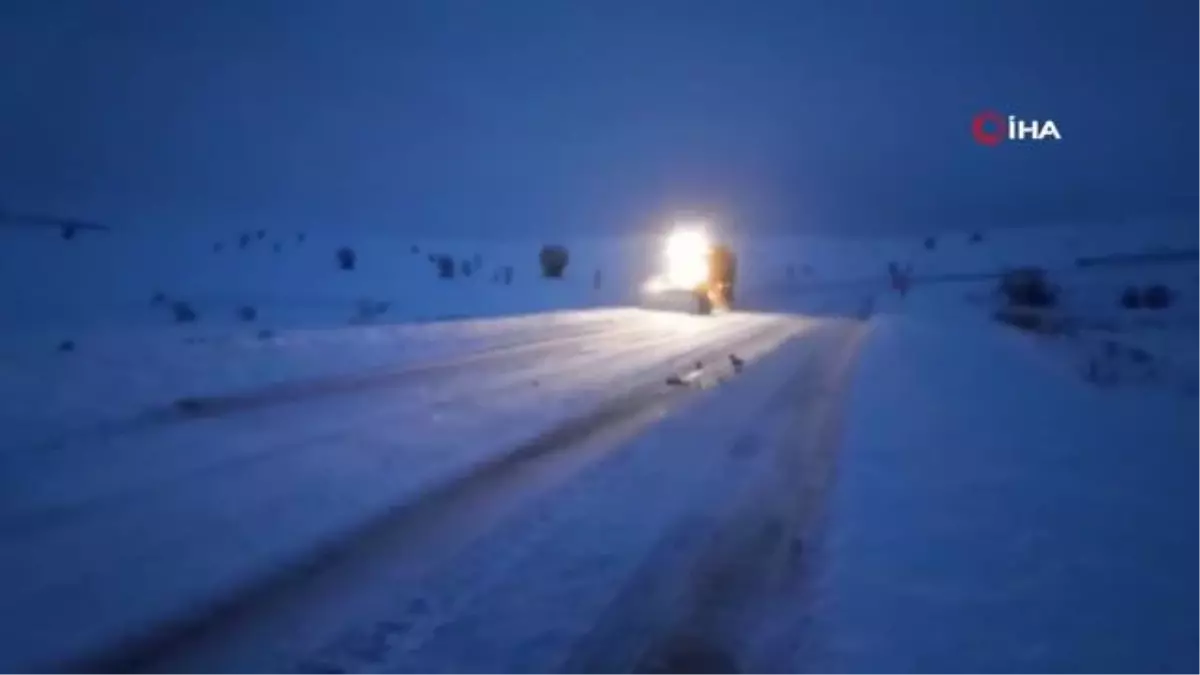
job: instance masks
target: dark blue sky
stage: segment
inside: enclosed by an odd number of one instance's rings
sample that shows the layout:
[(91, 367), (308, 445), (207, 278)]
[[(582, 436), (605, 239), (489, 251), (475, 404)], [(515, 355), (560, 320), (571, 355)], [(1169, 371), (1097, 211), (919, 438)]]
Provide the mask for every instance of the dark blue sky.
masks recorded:
[[(1065, 1), (647, 0), (394, 0), (7, 0), (0, 10), (0, 202), (14, 209), (42, 210), (142, 227), (218, 228), (286, 222), (312, 227), (351, 226), (446, 234), (588, 232), (638, 228), (674, 209), (707, 209), (755, 230), (894, 233), (971, 223), (1025, 223), (1038, 220), (1123, 218), (1151, 212), (1196, 213), (1198, 8), (1195, 0)], [(985, 109), (1056, 121), (1064, 137), (1060, 143), (977, 147), (969, 133), (971, 117)]]

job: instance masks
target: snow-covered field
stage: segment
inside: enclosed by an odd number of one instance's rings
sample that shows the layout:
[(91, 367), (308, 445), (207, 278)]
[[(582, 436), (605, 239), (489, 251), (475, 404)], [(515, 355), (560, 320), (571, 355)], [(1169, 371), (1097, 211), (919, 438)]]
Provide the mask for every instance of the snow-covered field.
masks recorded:
[[(0, 314), (7, 329), (4, 344), (26, 337), (48, 347), (100, 331), (176, 326), (172, 302), (186, 302), (197, 315), (191, 329), (239, 328), (249, 330), (345, 325), (362, 319), (365, 300), (384, 310), (369, 319), (379, 322), (419, 321), (631, 304), (640, 286), (660, 262), (661, 232), (612, 238), (563, 240), (433, 240), (381, 233), (275, 230), (218, 231), (201, 235), (187, 232), (81, 231), (68, 241), (49, 228), (1, 229)], [(1079, 268), (1080, 258), (1198, 248), (1194, 222), (1152, 222), (1115, 226), (1029, 228), (882, 238), (847, 238), (812, 236), (748, 238), (731, 231), (726, 236), (740, 256), (740, 286), (753, 291), (787, 290), (821, 293), (850, 285), (875, 291), (885, 288), (888, 262), (911, 266), (918, 279), (998, 271), (1008, 266), (1033, 265), (1116, 284), (1113, 268)], [(571, 257), (564, 279), (546, 281), (539, 276), (538, 251), (544, 243), (567, 245)], [(454, 279), (441, 279), (430, 255), (448, 255), (454, 263)], [(1115, 270), (1145, 284), (1156, 280), (1142, 267)], [(354, 270), (340, 269), (337, 254), (344, 247), (355, 252)], [(1194, 304), (1195, 285), (1178, 289)], [(238, 312), (253, 307), (255, 316), (247, 322)], [(512, 267), (511, 283), (503, 283), (503, 270)], [(1091, 294), (1107, 305), (1106, 292)], [(1195, 270), (1194, 258), (1183, 265)]]
[[(425, 321), (595, 306), (628, 304), (657, 250), (637, 240), (570, 241), (571, 260), (564, 279), (541, 280), (538, 254), (543, 242), (413, 240), (399, 235), (277, 231), (226, 234), (156, 233), (130, 231), (82, 232), (65, 241), (53, 229), (0, 230), (5, 248), (0, 280), (6, 291), (0, 299), (0, 312), (7, 324), (39, 338), (78, 339), (84, 333), (177, 325), (173, 303), (186, 303), (197, 316), (188, 325), (199, 328), (276, 329), (298, 327), (341, 326), (364, 319), (363, 303), (376, 303), (379, 321)], [(442, 279), (430, 255), (451, 257), (454, 278)], [(354, 252), (354, 269), (343, 269), (337, 254), (345, 247)], [(513, 268), (509, 284), (500, 276), (505, 267)], [(255, 310), (253, 319), (243, 319), (243, 307)]]
[(947, 328), (902, 316), (876, 320), (851, 397), (837, 483), (810, 575), (796, 585), (784, 614), (760, 647), (765, 668), (817, 672), (1192, 672), (1197, 667), (1197, 491), (1196, 402), (1165, 392), (1124, 393), (1094, 388), (1045, 364), (1022, 338), (983, 326)]
[[(740, 255), (742, 312), (704, 318), (629, 308), (658, 255), (655, 237), (559, 242), (410, 241), (396, 237), (265, 231), (204, 237), (82, 232), (68, 241), (46, 230), (5, 231), (0, 350), (0, 584), (0, 669), (61, 667), (177, 670), (642, 670), (680, 640), (704, 643), (719, 656), (762, 670), (1189, 670), (1196, 667), (1196, 540), (1196, 262), (1079, 265), (1080, 258), (1196, 249), (1196, 230), (1148, 223), (1145, 227), (1015, 230), (867, 240), (808, 237), (733, 241)], [(1042, 265), (1059, 286), (1070, 333), (1031, 334), (994, 322), (996, 273), (1014, 265)], [(1164, 310), (1126, 309), (1117, 301), (1126, 287), (1170, 286), (1175, 302)], [(537, 254), (542, 243), (566, 243), (572, 256), (565, 279), (540, 279)], [(913, 265), (915, 284), (903, 297), (888, 287), (887, 263)], [(439, 278), (430, 253), (454, 257), (455, 279)], [(354, 270), (339, 269), (336, 252), (347, 245), (357, 253)], [(180, 323), (177, 301), (196, 315)]]

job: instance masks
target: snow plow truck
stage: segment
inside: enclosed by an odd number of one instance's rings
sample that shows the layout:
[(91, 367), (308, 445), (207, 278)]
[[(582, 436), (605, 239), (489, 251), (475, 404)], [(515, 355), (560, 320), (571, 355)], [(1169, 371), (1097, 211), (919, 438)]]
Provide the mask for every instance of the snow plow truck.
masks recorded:
[(734, 302), (737, 272), (737, 258), (728, 245), (712, 241), (702, 226), (676, 228), (666, 239), (663, 255), (663, 270), (644, 284), (642, 291), (642, 306), (649, 308), (682, 311), (704, 315), (732, 310)]

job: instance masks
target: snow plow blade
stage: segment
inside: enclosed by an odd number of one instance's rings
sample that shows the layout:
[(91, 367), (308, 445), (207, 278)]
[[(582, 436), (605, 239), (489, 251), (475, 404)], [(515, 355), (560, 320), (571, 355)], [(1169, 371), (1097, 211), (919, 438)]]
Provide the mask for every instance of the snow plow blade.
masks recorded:
[(644, 308), (666, 311), (682, 312), (700, 315), (728, 312), (731, 308), (719, 297), (714, 298), (712, 294), (699, 291), (675, 290), (667, 290), (653, 293), (643, 293), (640, 305)]
[(711, 304), (707, 308), (704, 296), (693, 291), (681, 290), (668, 290), (652, 293), (643, 293), (641, 300), (641, 308), (697, 314), (706, 314), (711, 312)]

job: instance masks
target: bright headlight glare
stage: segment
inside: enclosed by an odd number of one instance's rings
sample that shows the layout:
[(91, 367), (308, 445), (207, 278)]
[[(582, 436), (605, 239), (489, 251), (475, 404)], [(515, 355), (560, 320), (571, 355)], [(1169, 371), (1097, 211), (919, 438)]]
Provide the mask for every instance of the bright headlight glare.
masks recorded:
[(711, 247), (711, 243), (706, 232), (698, 226), (677, 229), (669, 235), (665, 243), (665, 276), (671, 285), (681, 288), (693, 288), (705, 282), (709, 275), (709, 266), (708, 259)]

